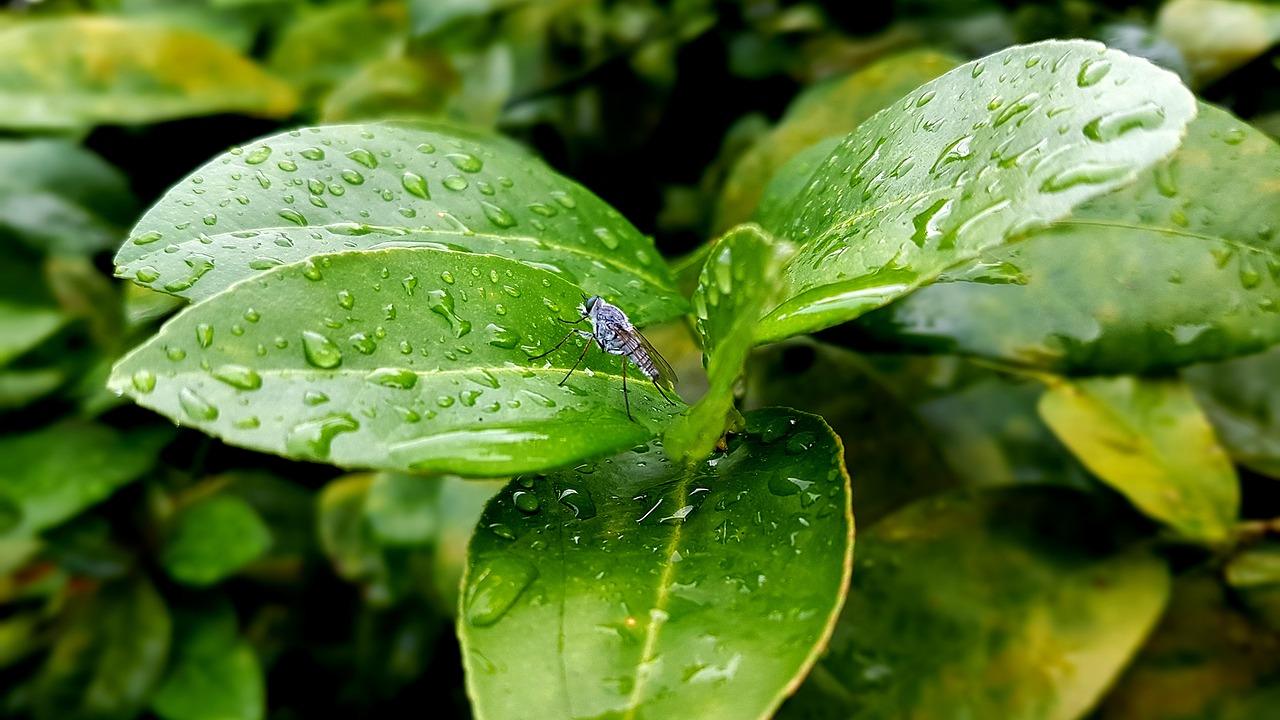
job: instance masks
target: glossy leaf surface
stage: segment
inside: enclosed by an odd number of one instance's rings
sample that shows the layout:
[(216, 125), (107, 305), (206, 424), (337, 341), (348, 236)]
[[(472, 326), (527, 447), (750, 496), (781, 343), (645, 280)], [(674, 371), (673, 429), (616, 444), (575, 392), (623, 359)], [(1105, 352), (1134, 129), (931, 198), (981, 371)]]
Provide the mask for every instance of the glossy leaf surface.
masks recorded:
[(950, 494), (920, 501), (888, 517), (861, 535), (849, 598), (826, 656), (778, 718), (936, 718), (941, 717), (1074, 719), (1083, 716), (1119, 674), (1159, 618), (1169, 593), (1169, 575), (1164, 561), (1150, 551), (1128, 549), (1111, 535), (1124, 525), (1122, 516), (1100, 512), (1087, 495), (1061, 488), (1023, 487)]
[(1040, 412), (1046, 423), (1093, 474), (1123, 494), (1143, 512), (1193, 540), (1210, 543), (1225, 541), (1239, 513), (1239, 485), (1235, 470), (1187, 387), (1180, 382), (1118, 377), (1054, 382), (1040, 400)]
[[(542, 477), (518, 477), (489, 503), (472, 540), (459, 625), (473, 706), (478, 718), (681, 717), (718, 718), (767, 717), (814, 661), (841, 604), (849, 566), (853, 532), (848, 486), (837, 439), (817, 417), (771, 408), (747, 415), (747, 432), (730, 440), (728, 452), (686, 467), (672, 461), (654, 444), (609, 459)], [(557, 663), (529, 663), (532, 657), (558, 657)]]
[(160, 560), (170, 576), (181, 583), (198, 587), (212, 585), (225, 579), (267, 551), (271, 544), (271, 531), (245, 500), (232, 496), (216, 496), (199, 500), (180, 510), (174, 519)]
[(20, 22), (0, 28), (0, 66), (8, 69), (0, 83), (0, 126), (15, 129), (70, 129), (107, 123), (122, 124), (141, 123), (222, 112), (237, 112), (274, 117), (288, 116), (297, 103), (292, 91), (235, 51), (199, 33), (147, 22), (98, 16), (50, 18)]
[(1136, 58), (1084, 41), (1050, 41), (1008, 49), (962, 66), (925, 85), (900, 102), (861, 124), (811, 176), (798, 195), (756, 216), (767, 231), (802, 244), (786, 275), (792, 296), (762, 320), (761, 339), (777, 339), (842, 323), (931, 282), (949, 267), (1065, 216), (1075, 205), (1124, 184), (1177, 147), (1186, 124), (1195, 114), (1194, 99), (1175, 76)]
[(582, 187), (557, 174), (508, 140), (426, 123), (389, 123), (308, 128), (266, 138), (222, 155), (177, 184), (141, 219), (116, 257), (117, 274), (157, 289), (200, 301), (236, 282), (281, 264), (293, 263), (317, 254), (406, 246), (444, 248), (505, 256), (551, 272), (621, 307), (640, 325), (680, 315), (685, 308), (654, 245), (608, 205)]
[(580, 290), (554, 275), (505, 258), (416, 247), (317, 257), (303, 263), (276, 268), (182, 312), (116, 366), (109, 385), (145, 406), (237, 445), (336, 465), (453, 473), (484, 477), (547, 469), (648, 441), (674, 410), (636, 368), (628, 366), (631, 420), (623, 404), (620, 357), (589, 351), (578, 370), (561, 385), (585, 341), (577, 337), (543, 359), (530, 359), (551, 350), (579, 317)]
[(1280, 340), (1280, 280), (1269, 268), (1280, 267), (1280, 185), (1280, 144), (1223, 111), (1203, 103), (1183, 145), (1134, 184), (1084, 204), (1068, 218), (1013, 245), (989, 251), (966, 271), (979, 274), (977, 282), (938, 282), (859, 320), (874, 339), (900, 343), (912, 350), (957, 352), (1076, 374), (1144, 372), (1256, 352)]
[(673, 422), (664, 433), (664, 447), (671, 456), (680, 461), (696, 461), (705, 458), (734, 419), (734, 387), (742, 373), (748, 354), (755, 343), (756, 319), (785, 292), (781, 279), (783, 268), (794, 252), (791, 244), (775, 239), (755, 225), (744, 225), (734, 229), (716, 242), (704, 263), (693, 299), (696, 316), (696, 328), (702, 344), (709, 385), (707, 393)]

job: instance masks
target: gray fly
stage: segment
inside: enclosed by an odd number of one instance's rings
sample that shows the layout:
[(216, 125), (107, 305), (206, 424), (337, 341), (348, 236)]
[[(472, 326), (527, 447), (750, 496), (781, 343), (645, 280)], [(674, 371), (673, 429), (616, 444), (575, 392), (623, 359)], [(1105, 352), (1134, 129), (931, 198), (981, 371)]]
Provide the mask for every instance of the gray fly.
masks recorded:
[(582, 316), (576, 321), (560, 320), (573, 326), (589, 320), (591, 331), (576, 329), (571, 331), (547, 352), (529, 358), (536, 360), (547, 356), (559, 349), (568, 339), (576, 334), (588, 340), (577, 360), (558, 385), (563, 385), (577, 368), (595, 341), (605, 353), (621, 356), (624, 400), (628, 416), (632, 419), (626, 385), (626, 364), (629, 359), (650, 379), (663, 397), (668, 403), (675, 404), (662, 388), (661, 383), (667, 382), (673, 385), (677, 380), (676, 374), (658, 352), (631, 323), (622, 310), (597, 296), (591, 296), (578, 309)]

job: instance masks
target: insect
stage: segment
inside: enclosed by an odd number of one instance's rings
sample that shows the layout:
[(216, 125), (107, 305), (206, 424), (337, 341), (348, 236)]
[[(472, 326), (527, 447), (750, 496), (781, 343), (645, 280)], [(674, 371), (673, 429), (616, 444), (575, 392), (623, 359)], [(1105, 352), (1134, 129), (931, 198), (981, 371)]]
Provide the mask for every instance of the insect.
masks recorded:
[(626, 366), (628, 359), (651, 379), (655, 387), (668, 403), (675, 404), (662, 388), (661, 382), (676, 383), (677, 377), (673, 370), (657, 351), (632, 324), (622, 310), (597, 296), (590, 296), (578, 307), (581, 317), (575, 321), (560, 320), (568, 325), (577, 325), (588, 320), (592, 327), (591, 331), (576, 329), (571, 331), (547, 352), (529, 358), (535, 360), (548, 356), (560, 348), (568, 339), (576, 334), (588, 340), (577, 360), (558, 385), (563, 385), (577, 368), (595, 341), (605, 353), (621, 356), (624, 400), (628, 416), (632, 420), (627, 391)]

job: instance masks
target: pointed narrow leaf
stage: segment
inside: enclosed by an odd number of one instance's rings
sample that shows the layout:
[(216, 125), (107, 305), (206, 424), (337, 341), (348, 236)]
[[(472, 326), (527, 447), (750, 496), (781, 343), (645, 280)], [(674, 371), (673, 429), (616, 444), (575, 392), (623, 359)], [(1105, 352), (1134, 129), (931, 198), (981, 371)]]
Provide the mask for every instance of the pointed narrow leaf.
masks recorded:
[(1048, 41), (1009, 49), (956, 68), (860, 125), (811, 176), (798, 195), (757, 215), (759, 222), (772, 233), (803, 244), (786, 273), (792, 296), (762, 320), (761, 339), (777, 339), (842, 323), (933, 281), (945, 269), (1060, 218), (1085, 200), (1123, 185), (1178, 146), (1185, 126), (1195, 113), (1194, 99), (1173, 75), (1141, 60), (1087, 41)]
[(293, 91), (240, 54), (202, 34), (146, 21), (99, 16), (46, 18), (24, 21), (0, 28), (0, 66), (7, 70), (0, 82), (0, 127), (23, 129), (70, 129), (104, 123), (133, 124), (224, 112), (238, 112), (275, 117), (287, 116), (297, 104)]
[(860, 319), (860, 325), (878, 340), (903, 343), (910, 349), (966, 353), (1075, 374), (1139, 373), (1256, 352), (1280, 341), (1280, 277), (1268, 268), (1280, 268), (1280, 183), (1280, 144), (1225, 112), (1203, 103), (1180, 149), (1133, 184), (1084, 204), (1068, 218), (1015, 244), (984, 253), (977, 264), (1010, 275), (1005, 282), (946, 282), (932, 285)]
[(542, 477), (519, 477), (490, 501), (471, 542), (459, 624), (469, 691), (477, 718), (685, 717), (689, 718), (767, 718), (815, 661), (842, 602), (853, 545), (850, 497), (838, 440), (819, 418), (783, 409), (767, 409), (747, 415), (747, 433), (730, 440), (730, 450), (702, 463), (680, 466), (651, 444), (605, 461)]
[(781, 278), (783, 268), (794, 252), (791, 244), (775, 239), (754, 224), (737, 227), (715, 243), (703, 266), (693, 300), (696, 316), (696, 328), (701, 339), (710, 386), (705, 396), (672, 422), (664, 433), (664, 446), (670, 455), (680, 461), (700, 460), (708, 454), (728, 427), (734, 414), (734, 387), (742, 372), (748, 354), (754, 345), (757, 318), (785, 292)]
[(1083, 717), (1120, 673), (1159, 618), (1169, 594), (1169, 573), (1164, 561), (1150, 550), (1124, 546), (1125, 516), (1098, 511), (1089, 495), (1061, 488), (1025, 487), (948, 494), (914, 503), (862, 533), (849, 598), (828, 651), (811, 678), (777, 718), (892, 720), (903, 718), (1035, 718), (1041, 720), (1074, 720)]
[(483, 477), (544, 470), (648, 441), (674, 410), (636, 368), (629, 366), (630, 420), (622, 394), (622, 357), (591, 351), (568, 380), (560, 385), (582, 350), (580, 337), (537, 361), (573, 328), (565, 323), (580, 318), (581, 290), (554, 275), (505, 258), (416, 247), (324, 256), (267, 271), (182, 312), (116, 366), (108, 386), (147, 407), (235, 444), (291, 457), (351, 466), (452, 473)]
[(1041, 398), (1039, 412), (1054, 432), (1094, 474), (1120, 492), (1146, 514), (1193, 540), (1215, 544), (1226, 540), (1238, 516), (1240, 499), (1237, 475), (1187, 386), (1179, 382), (1121, 377), (1055, 381)]
[(277, 265), (293, 263), (317, 254), (400, 246), (425, 246), (502, 255), (551, 272), (622, 307), (635, 323), (644, 324), (680, 315), (686, 307), (653, 243), (595, 195), (553, 171), (510, 141), (428, 123), (386, 123), (308, 128), (268, 137), (218, 157), (177, 184), (141, 219), (116, 257), (117, 274), (157, 289), (201, 301), (237, 281)]

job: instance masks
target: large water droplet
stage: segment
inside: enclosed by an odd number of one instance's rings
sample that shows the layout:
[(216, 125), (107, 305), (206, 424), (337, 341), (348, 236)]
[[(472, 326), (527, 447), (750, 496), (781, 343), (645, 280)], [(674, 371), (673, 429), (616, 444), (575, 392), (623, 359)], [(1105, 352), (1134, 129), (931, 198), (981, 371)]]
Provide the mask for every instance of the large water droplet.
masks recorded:
[(196, 421), (215, 421), (219, 416), (219, 411), (214, 405), (189, 388), (182, 388), (179, 392), (179, 403), (185, 415), (189, 418)]
[(1122, 178), (1129, 172), (1130, 168), (1122, 165), (1107, 165), (1088, 163), (1053, 174), (1044, 180), (1039, 188), (1043, 192), (1061, 192), (1081, 185), (1108, 183)]
[(340, 365), (342, 361), (341, 351), (336, 344), (325, 335), (312, 331), (302, 331), (302, 338), (305, 357), (308, 363), (315, 367), (323, 369), (331, 369)]
[(348, 413), (339, 413), (300, 423), (289, 430), (285, 439), (285, 449), (287, 454), (313, 459), (324, 460), (329, 457), (333, 440), (339, 434), (359, 430), (360, 423)]
[(233, 387), (243, 390), (258, 390), (262, 384), (262, 378), (257, 372), (246, 366), (235, 364), (225, 364), (213, 369), (210, 374), (215, 378)]
[(375, 169), (378, 165), (378, 161), (376, 156), (367, 150), (358, 148), (346, 153), (346, 156), (352, 160), (370, 169)]
[(307, 219), (299, 212), (291, 208), (284, 208), (277, 212), (279, 217), (299, 226), (306, 226), (308, 223)]
[(537, 578), (538, 572), (533, 565), (519, 558), (500, 555), (489, 559), (476, 570), (466, 598), (465, 619), (472, 625), (482, 627), (494, 624), (512, 607), (527, 587)]
[(482, 161), (478, 158), (467, 153), (450, 153), (445, 156), (456, 168), (464, 172), (471, 173), (479, 172), (483, 167)]
[(429, 292), (429, 306), (430, 310), (446, 318), (454, 332), (455, 337), (460, 338), (469, 333), (472, 327), (470, 322), (462, 319), (456, 314), (453, 296), (447, 290), (438, 290)]
[(134, 373), (131, 379), (131, 383), (136, 390), (141, 393), (149, 393), (154, 390), (156, 383), (156, 376), (154, 372), (144, 369)]
[(1140, 106), (1126, 110), (1108, 113), (1093, 119), (1083, 127), (1083, 134), (1090, 139), (1099, 142), (1110, 142), (1135, 129), (1153, 130), (1163, 125), (1165, 118), (1164, 109), (1152, 102), (1148, 101)]
[(514, 349), (519, 343), (521, 338), (519, 334), (500, 326), (490, 323), (486, 328), (490, 336), (489, 344), (503, 349)]
[(518, 490), (513, 493), (512, 498), (513, 503), (520, 511), (531, 514), (538, 512), (540, 505), (539, 501), (536, 495), (532, 492), (524, 490)]
[(1111, 69), (1111, 63), (1105, 59), (1090, 59), (1083, 62), (1079, 71), (1077, 78), (1077, 83), (1079, 87), (1088, 87), (1096, 84), (1106, 77)]
[(364, 355), (369, 355), (376, 351), (377, 345), (374, 339), (369, 337), (364, 333), (355, 333), (349, 337), (349, 341), (352, 347)]
[(482, 209), (486, 217), (493, 225), (504, 229), (514, 227), (517, 223), (516, 219), (508, 212), (504, 209), (488, 202), (481, 202)]
[(164, 286), (165, 291), (176, 293), (189, 289), (202, 277), (214, 268), (214, 262), (211, 257), (194, 254), (183, 261), (189, 267), (189, 274)]
[(130, 241), (135, 245), (145, 245), (157, 242), (163, 238), (163, 234), (157, 231), (150, 231), (134, 237)]
[(418, 374), (408, 369), (398, 368), (378, 368), (365, 377), (368, 382), (384, 387), (400, 389), (411, 389), (415, 386), (418, 379)]
[(262, 146), (255, 149), (245, 156), (245, 163), (251, 165), (257, 165), (266, 161), (272, 153), (271, 147)]
[(575, 488), (564, 488), (557, 497), (559, 501), (574, 512), (574, 517), (581, 520), (590, 519), (596, 515), (597, 509), (589, 492)]
[(422, 176), (412, 172), (406, 171), (402, 177), (402, 186), (406, 191), (415, 196), (424, 199), (430, 199), (430, 195), (426, 181)]

